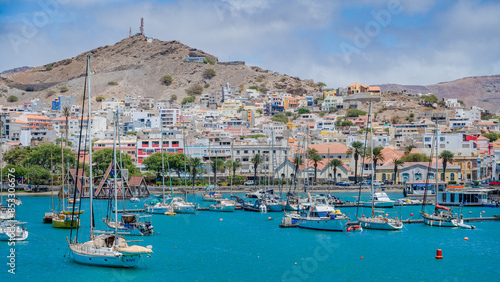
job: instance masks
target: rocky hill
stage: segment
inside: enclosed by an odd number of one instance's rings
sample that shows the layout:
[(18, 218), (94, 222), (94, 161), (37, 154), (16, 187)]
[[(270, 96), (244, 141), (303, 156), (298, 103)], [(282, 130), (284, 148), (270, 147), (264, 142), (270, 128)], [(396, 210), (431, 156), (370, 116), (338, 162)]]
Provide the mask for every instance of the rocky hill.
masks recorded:
[(13, 73), (20, 72), (30, 69), (32, 67), (25, 66), (21, 66), (23, 67), (19, 67), (7, 70), (1, 72), (0, 75), (4, 75)]
[(494, 75), (492, 76), (480, 76), (468, 77), (449, 82), (445, 82), (427, 86), (388, 84), (380, 85), (383, 92), (391, 90), (394, 91), (399, 91), (406, 90), (410, 93), (433, 93), (440, 98), (456, 98), (465, 102), (467, 107), (475, 105), (488, 110), (493, 113), (496, 113), (500, 107), (500, 75)]
[[(310, 93), (321, 90), (310, 80), (305, 80), (275, 73), (254, 66), (234, 65), (219, 63), (217, 57), (185, 45), (177, 41), (164, 42), (156, 39), (150, 40), (143, 36), (131, 36), (111, 46), (100, 47), (74, 57), (24, 71), (5, 75), (0, 78), (0, 87), (5, 90), (9, 86), (8, 92), (4, 90), (0, 103), (4, 105), (10, 105), (6, 100), (7, 96), (14, 95), (18, 97), (20, 103), (28, 101), (34, 97), (38, 97), (45, 101), (51, 100), (61, 92), (66, 95), (82, 97), (87, 55), (91, 55), (92, 85), (92, 96), (101, 95), (107, 100), (113, 98), (122, 99), (127, 95), (153, 97), (158, 100), (167, 99), (174, 94), (178, 96), (178, 102), (186, 95), (185, 90), (194, 85), (199, 84), (205, 88), (204, 93), (219, 91), (228, 81), (233, 87), (244, 88), (252, 86), (264, 89), (286, 91), (297, 94)], [(192, 56), (202, 56), (208, 59), (206, 63), (185, 62), (187, 55)], [(159, 82), (164, 75), (170, 75), (173, 79), (172, 85), (167, 86)], [(215, 69), (215, 77), (209, 78), (204, 77), (203, 72), (208, 69)]]

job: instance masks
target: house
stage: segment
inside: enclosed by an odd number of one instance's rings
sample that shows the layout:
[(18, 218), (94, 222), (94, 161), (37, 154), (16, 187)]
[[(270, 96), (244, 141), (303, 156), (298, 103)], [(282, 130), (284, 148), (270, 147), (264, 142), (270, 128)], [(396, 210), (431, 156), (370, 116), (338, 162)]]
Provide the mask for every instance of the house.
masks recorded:
[[(429, 181), (435, 181), (436, 169), (436, 163), (435, 160), (432, 162), (405, 162), (398, 170), (396, 181), (404, 183), (406, 182), (425, 181), (428, 175)], [(458, 181), (459, 177), (460, 169), (459, 165), (452, 165), (448, 164), (446, 168), (446, 175), (443, 174), (442, 162), (440, 159), (437, 164), (438, 168), (437, 172), (439, 176), (439, 180), (446, 181)], [(380, 181), (391, 180), (395, 180), (394, 169), (394, 165), (391, 163), (387, 163), (377, 168), (377, 172), (376, 179)]]
[(359, 83), (353, 83), (347, 87), (347, 95), (351, 95), (357, 93), (369, 92), (369, 86), (367, 85), (362, 85)]
[(335, 109), (342, 108), (343, 101), (343, 97), (341, 96), (327, 96), (324, 100), (321, 106), (322, 111), (330, 111), (331, 108)]

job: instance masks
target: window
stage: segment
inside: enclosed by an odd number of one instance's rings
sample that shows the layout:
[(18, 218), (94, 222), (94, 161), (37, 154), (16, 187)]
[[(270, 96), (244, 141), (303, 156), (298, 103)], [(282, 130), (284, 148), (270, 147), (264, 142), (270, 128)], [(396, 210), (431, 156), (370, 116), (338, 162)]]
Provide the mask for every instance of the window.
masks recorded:
[(415, 176), (415, 181), (422, 180), (422, 174), (420, 173), (416, 173)]
[(450, 173), (450, 181), (454, 181), (455, 179), (455, 174), (454, 173)]
[(425, 137), (425, 142), (430, 142), (431, 140), (431, 138), (429, 137)]
[(444, 181), (444, 173), (441, 173), (441, 177), (440, 175), (441, 181)]
[(446, 193), (443, 193), (442, 196), (442, 202), (446, 202)]

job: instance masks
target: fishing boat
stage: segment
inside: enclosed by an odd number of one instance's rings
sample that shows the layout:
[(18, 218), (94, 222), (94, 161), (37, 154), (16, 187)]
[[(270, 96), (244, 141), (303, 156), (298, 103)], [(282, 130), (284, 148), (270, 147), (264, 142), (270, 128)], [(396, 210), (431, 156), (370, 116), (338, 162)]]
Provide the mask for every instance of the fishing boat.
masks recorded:
[(69, 209), (60, 212), (54, 215), (52, 219), (52, 227), (56, 228), (67, 229), (71, 229), (79, 227), (80, 223), (80, 221), (79, 217), (83, 212), (83, 210), (77, 210), (73, 211)]
[(265, 206), (265, 205), (260, 199), (256, 199), (253, 203), (251, 202), (244, 203), (243, 208), (244, 211), (247, 211), (260, 212), (267, 208)]
[(171, 202), (170, 205), (175, 213), (194, 214), (196, 213), (196, 207), (194, 204), (187, 202), (181, 197), (174, 197)]
[(25, 227), (26, 222), (20, 222), (16, 220), (8, 220), (0, 223), (0, 241), (21, 241), (26, 240), (28, 236), (28, 232)]
[[(142, 255), (149, 255), (152, 251), (152, 246), (144, 247), (136, 245), (129, 246), (124, 237), (118, 235), (118, 230), (116, 226), (113, 234), (103, 234), (96, 236), (94, 234), (93, 207), (92, 154), (92, 150), (89, 150), (89, 190), (90, 210), (89, 214), (90, 218), (90, 235), (89, 241), (82, 243), (78, 242), (78, 236), (72, 238), (68, 241), (71, 257), (77, 263), (95, 266), (114, 267), (119, 267), (128, 268), (137, 266), (141, 259)], [(91, 120), (90, 100), (90, 55), (87, 58), (87, 69), (88, 97), (88, 120)], [(116, 169), (116, 144), (113, 145), (113, 165)], [(114, 195), (115, 207), (117, 202), (117, 189), (114, 189)], [(91, 125), (88, 134), (90, 144), (92, 138)], [(117, 188), (117, 181), (116, 174), (114, 174), (114, 187)], [(115, 213), (115, 222), (118, 222), (117, 213)], [(79, 163), (77, 166), (77, 174), (78, 176)], [(75, 183), (75, 194), (76, 188), (77, 183)]]
[(297, 219), (298, 226), (301, 228), (318, 230), (331, 231), (345, 231), (347, 222), (349, 222), (349, 218), (345, 215), (339, 210), (327, 204), (326, 201), (314, 201), (314, 202), (310, 200), (310, 202), (301, 206), (303, 209), (300, 210), (300, 215)]
[[(399, 218), (397, 217), (392, 218), (388, 217), (388, 214), (384, 214), (384, 211), (376, 211), (375, 208), (391, 208), (394, 206), (394, 202), (389, 198), (385, 192), (375, 192), (374, 181), (374, 173), (371, 173), (371, 179), (370, 184), (371, 198), (369, 202), (364, 202), (363, 206), (371, 207), (371, 217), (360, 216), (362, 217), (357, 216), (357, 219), (361, 228), (373, 229), (382, 230), (399, 230), (403, 228), (403, 224)], [(372, 103), (370, 102), (369, 117), (368, 119), (369, 123), (369, 127), (367, 128), (372, 128)], [(370, 146), (371, 148), (371, 156), (373, 156), (373, 138), (370, 138), (371, 142)], [(371, 165), (375, 172), (375, 167), (374, 162), (372, 157), (371, 159)], [(365, 140), (365, 151), (366, 149), (366, 138)], [(361, 184), (359, 192), (361, 195)], [(359, 208), (359, 202), (358, 204), (358, 210)], [(366, 132), (366, 136), (368, 135)], [(358, 211), (356, 214), (358, 215)]]
[(43, 221), (44, 224), (52, 224), (53, 216), (54, 218), (54, 213), (52, 212), (48, 212), (44, 214)]
[(235, 205), (232, 200), (217, 200), (217, 203), (209, 206), (209, 211), (226, 212), (232, 212), (236, 209)]

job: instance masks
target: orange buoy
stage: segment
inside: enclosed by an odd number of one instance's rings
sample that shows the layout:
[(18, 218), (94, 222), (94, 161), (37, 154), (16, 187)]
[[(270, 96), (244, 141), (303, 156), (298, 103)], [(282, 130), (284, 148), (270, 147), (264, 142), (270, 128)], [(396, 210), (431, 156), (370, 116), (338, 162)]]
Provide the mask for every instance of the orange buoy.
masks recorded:
[(472, 214), (472, 211), (469, 211), (469, 214)]
[(465, 237), (464, 240), (466, 241), (470, 238), (467, 237)]
[(174, 247), (177, 248), (177, 246)]
[(220, 221), (223, 221), (222, 217), (221, 219), (220, 217)]
[(268, 216), (268, 220), (271, 220), (273, 218), (269, 217)]
[(438, 259), (443, 259), (442, 252), (442, 250), (441, 249), (437, 249), (437, 254), (435, 258)]
[(388, 214), (386, 212), (385, 216), (388, 217)]
[(486, 211), (482, 211), (483, 215), (485, 212)]
[(410, 216), (413, 216), (413, 213), (410, 213)]
[(363, 257), (362, 255), (360, 259), (363, 259)]

